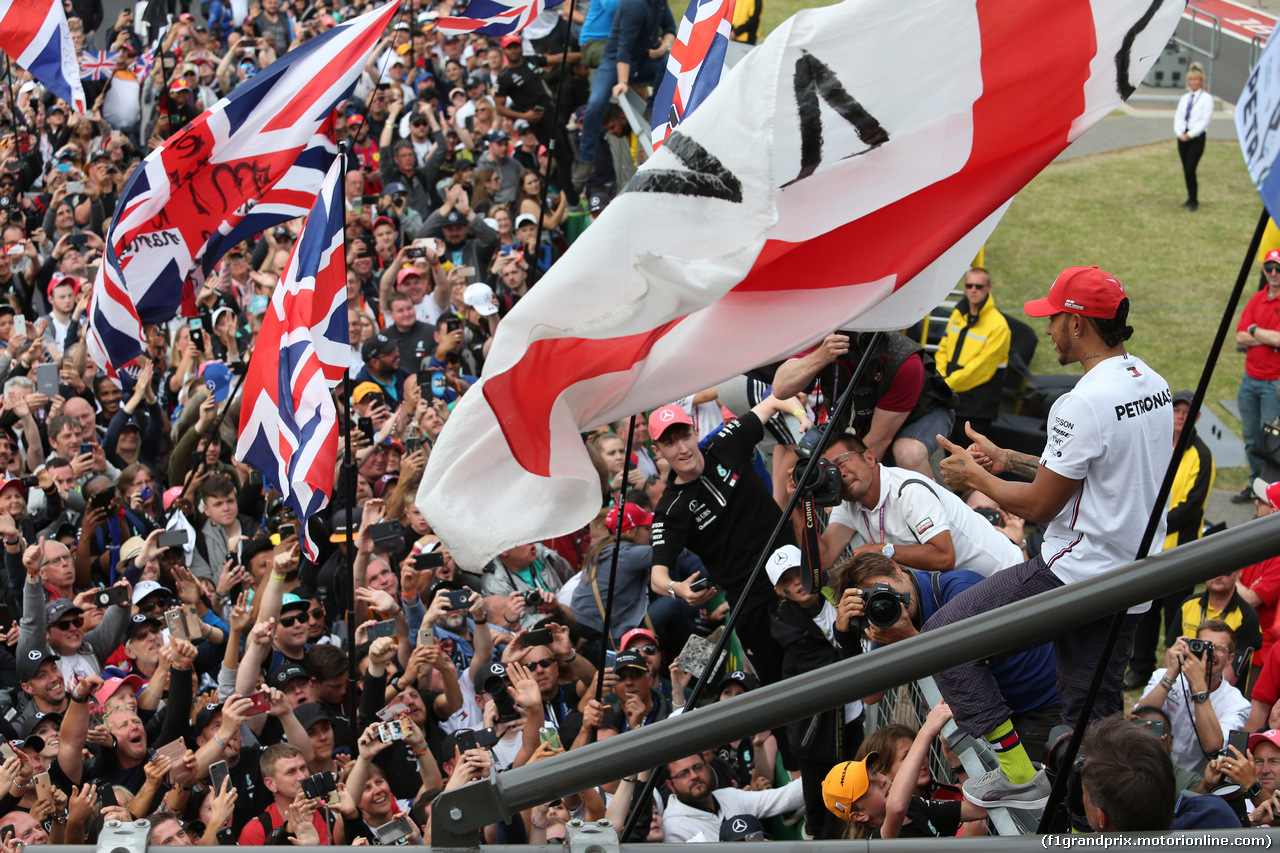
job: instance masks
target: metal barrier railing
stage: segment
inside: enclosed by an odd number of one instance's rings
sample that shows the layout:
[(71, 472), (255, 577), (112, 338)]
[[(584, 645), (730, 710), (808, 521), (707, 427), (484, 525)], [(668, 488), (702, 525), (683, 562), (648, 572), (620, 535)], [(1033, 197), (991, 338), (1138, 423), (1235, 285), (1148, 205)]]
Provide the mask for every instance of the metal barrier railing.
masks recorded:
[(1000, 608), (881, 649), (755, 690), (729, 703), (721, 703), (446, 792), (433, 805), (433, 847), (440, 851), (478, 851), (478, 829), (504, 820), (526, 808), (694, 754), (709, 745), (804, 719), (854, 700), (965, 663), (1049, 640), (1069, 629), (1276, 555), (1280, 550), (1280, 515), (1253, 521), (1214, 536)]
[[(1206, 59), (1205, 78), (1205, 91), (1213, 91), (1212, 84), (1213, 65), (1220, 53), (1222, 22), (1217, 16), (1189, 4), (1185, 13), (1190, 15), (1188, 36), (1185, 40), (1174, 34), (1171, 41)], [(1208, 29), (1209, 44), (1205, 46), (1198, 43), (1197, 34), (1200, 25)]]
[(1249, 57), (1249, 68), (1251, 69), (1256, 65), (1262, 51), (1265, 47), (1268, 39), (1268, 35), (1258, 34), (1254, 34), (1251, 39)]

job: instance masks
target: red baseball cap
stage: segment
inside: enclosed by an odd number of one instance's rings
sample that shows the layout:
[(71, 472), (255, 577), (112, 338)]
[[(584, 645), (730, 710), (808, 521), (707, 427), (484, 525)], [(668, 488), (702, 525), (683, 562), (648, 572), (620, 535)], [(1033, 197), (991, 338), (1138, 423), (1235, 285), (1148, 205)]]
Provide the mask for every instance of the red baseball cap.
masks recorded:
[(500, 46), (505, 47), (512, 44), (520, 44), (524, 43), (521, 35), (513, 33), (502, 37)]
[(638, 638), (646, 639), (656, 645), (658, 644), (658, 640), (655, 634), (651, 631), (645, 628), (635, 628), (625, 633), (621, 638), (618, 648), (625, 650), (633, 639)]
[[(627, 503), (623, 514), (622, 531), (625, 532), (634, 528), (652, 525), (654, 515), (644, 510), (635, 503)], [(616, 533), (617, 529), (618, 508), (615, 506), (609, 510), (606, 519), (606, 525), (610, 531)]]
[(1280, 249), (1271, 249), (1266, 255), (1263, 260), (1263, 263), (1274, 262), (1280, 262)]
[(1263, 742), (1268, 742), (1280, 749), (1280, 730), (1272, 729), (1263, 732), (1251, 734), (1248, 739), (1247, 748), (1250, 752), (1254, 751), (1257, 745)]
[(1058, 313), (1068, 313), (1100, 319), (1114, 319), (1119, 305), (1126, 295), (1123, 287), (1114, 276), (1096, 267), (1067, 267), (1055, 280), (1047, 297), (1025, 303), (1024, 312), (1033, 317), (1048, 317)]
[(652, 440), (657, 441), (669, 427), (679, 424), (693, 425), (691, 418), (683, 408), (677, 405), (667, 405), (653, 411), (649, 417), (648, 428)]

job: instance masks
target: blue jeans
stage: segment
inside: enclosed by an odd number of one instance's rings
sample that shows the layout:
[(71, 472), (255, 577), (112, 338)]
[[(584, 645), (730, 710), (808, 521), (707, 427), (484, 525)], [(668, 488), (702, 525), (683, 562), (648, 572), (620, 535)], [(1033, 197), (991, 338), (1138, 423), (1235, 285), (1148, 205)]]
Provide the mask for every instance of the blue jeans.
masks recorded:
[[(619, 82), (617, 78), (617, 60), (606, 56), (595, 71), (580, 138), (579, 160), (584, 163), (594, 163), (598, 144), (603, 132), (603, 116), (611, 100), (613, 87)], [(666, 65), (666, 56), (655, 60), (647, 56), (640, 65), (631, 67), (631, 82), (648, 85), (659, 79)]]
[(1237, 399), (1242, 425), (1243, 438), (1250, 469), (1250, 482), (1263, 474), (1263, 460), (1252, 453), (1252, 448), (1260, 432), (1261, 425), (1280, 417), (1280, 401), (1277, 400), (1276, 393), (1280, 380), (1261, 380), (1250, 377), (1246, 372), (1239, 387)]

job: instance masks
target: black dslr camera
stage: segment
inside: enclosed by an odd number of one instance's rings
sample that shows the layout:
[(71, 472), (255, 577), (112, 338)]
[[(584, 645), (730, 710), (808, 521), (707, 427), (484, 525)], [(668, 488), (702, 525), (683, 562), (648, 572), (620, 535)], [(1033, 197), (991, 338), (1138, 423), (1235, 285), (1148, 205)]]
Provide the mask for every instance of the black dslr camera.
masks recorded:
[(861, 595), (864, 601), (864, 613), (854, 626), (856, 630), (860, 631), (872, 626), (880, 628), (888, 628), (897, 623), (904, 609), (910, 606), (911, 595), (909, 591), (899, 591), (882, 582), (878, 582), (868, 589), (862, 591)]
[(1194, 656), (1204, 658), (1207, 667), (1212, 667), (1215, 662), (1215, 649), (1212, 643), (1207, 640), (1192, 638), (1186, 638), (1186, 642), (1189, 650)]
[(488, 674), (482, 683), (482, 689), (495, 703), (498, 709), (498, 722), (508, 722), (520, 718), (515, 702), (506, 689), (508, 683), (506, 675), (505, 665), (500, 663), (491, 663)]
[(796, 445), (796, 451), (799, 461), (792, 472), (797, 489), (810, 498), (816, 506), (825, 507), (837, 506), (841, 504), (842, 480), (839, 469), (833, 464), (825, 460), (813, 459), (814, 451), (822, 440), (825, 425), (809, 429)]

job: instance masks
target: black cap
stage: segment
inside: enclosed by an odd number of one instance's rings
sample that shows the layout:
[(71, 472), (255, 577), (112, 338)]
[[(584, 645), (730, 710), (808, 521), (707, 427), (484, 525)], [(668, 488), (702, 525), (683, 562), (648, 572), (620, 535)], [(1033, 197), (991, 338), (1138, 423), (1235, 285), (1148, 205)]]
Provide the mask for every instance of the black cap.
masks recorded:
[(366, 340), (362, 347), (362, 357), (366, 362), (375, 357), (390, 354), (397, 350), (396, 344), (384, 333), (380, 332)]
[(17, 661), (18, 676), (20, 682), (26, 682), (35, 676), (41, 664), (47, 660), (56, 661), (60, 659), (49, 647), (43, 647), (30, 650)]
[(195, 730), (199, 732), (208, 726), (213, 714), (221, 710), (223, 706), (221, 703), (209, 703), (202, 707), (197, 713), (195, 720)]
[(334, 715), (322, 705), (314, 702), (306, 702), (294, 708), (294, 715), (305, 730), (320, 721), (328, 721), (332, 726), (335, 721)]
[(281, 691), (291, 681), (298, 678), (310, 678), (305, 670), (298, 666), (291, 664), (287, 664), (271, 672), (268, 681), (268, 685)]
[(52, 624), (65, 615), (71, 612), (82, 614), (83, 610), (75, 605), (71, 599), (58, 598), (60, 599), (54, 599), (46, 603), (46, 619), (48, 624)]
[(491, 662), (487, 668), (479, 670), (474, 679), (475, 690), (477, 694), (485, 691), (485, 685), (490, 678), (507, 679), (506, 665), (499, 662)]
[(443, 219), (442, 225), (446, 226), (448, 225), (469, 224), (466, 215), (455, 209), (446, 214)]
[(638, 651), (624, 651), (617, 654), (615, 661), (614, 668), (615, 673), (619, 673), (624, 669), (630, 668), (635, 669), (639, 669), (645, 672), (649, 672), (649, 668), (645, 659)]
[(495, 143), (509, 140), (509, 135), (503, 129), (495, 129), (487, 132), (484, 138), (487, 143)]
[(725, 819), (720, 826), (719, 838), (720, 842), (743, 841), (765, 841), (764, 827), (756, 816), (751, 814), (738, 814)]
[(725, 676), (718, 684), (715, 691), (717, 695), (721, 693), (728, 687), (734, 684), (738, 684), (746, 691), (754, 690), (760, 686), (759, 680), (755, 675), (742, 671), (735, 671)]
[(598, 214), (602, 212), (609, 203), (611, 199), (608, 195), (602, 192), (596, 192), (591, 195), (588, 200), (588, 212), (591, 214)]
[(159, 620), (140, 613), (133, 615), (125, 633), (126, 639), (131, 639), (141, 630), (150, 625), (163, 630), (164, 624)]
[(1172, 404), (1184, 403), (1191, 404), (1194, 399), (1194, 392), (1187, 389), (1181, 389), (1173, 394), (1172, 399)]

